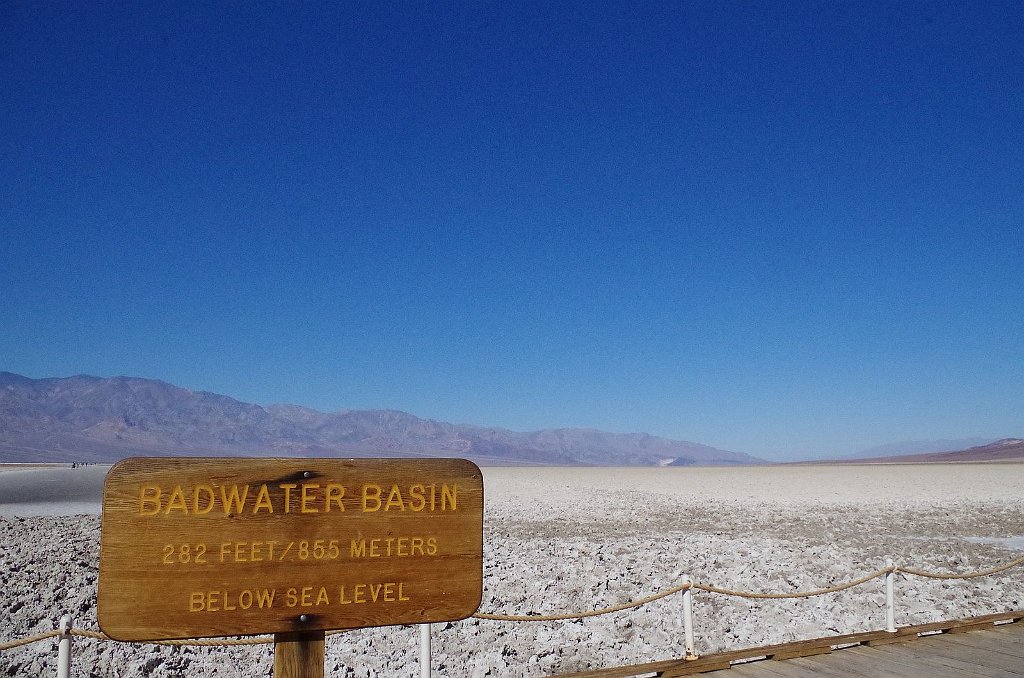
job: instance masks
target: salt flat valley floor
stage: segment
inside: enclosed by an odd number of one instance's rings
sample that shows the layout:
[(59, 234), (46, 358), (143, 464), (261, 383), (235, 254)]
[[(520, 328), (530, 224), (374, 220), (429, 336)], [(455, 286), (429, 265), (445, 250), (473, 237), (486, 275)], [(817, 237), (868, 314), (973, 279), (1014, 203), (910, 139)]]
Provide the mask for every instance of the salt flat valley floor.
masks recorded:
[[(484, 468), (485, 494), (483, 612), (526, 614), (589, 610), (633, 600), (677, 584), (685, 574), (702, 583), (751, 591), (807, 590), (847, 581), (883, 566), (888, 556), (901, 565), (951, 573), (982, 569), (1019, 557), (1024, 526), (1024, 464), (794, 466), (711, 468)], [(581, 620), (513, 623), (472, 619), (434, 626), (434, 672), (440, 676), (533, 676), (681, 656), (683, 639), (679, 596), (672, 596), (636, 609)], [(50, 502), (6, 502), (0, 493), (0, 607), (8, 621), (0, 642), (51, 629), (62, 613), (74, 614), (76, 627), (95, 629), (100, 503), (76, 491), (68, 504), (54, 492)], [(808, 599), (752, 600), (699, 592), (694, 595), (696, 638), (700, 653), (883, 627), (884, 621), (883, 581), (878, 579), (851, 590)], [(267, 676), (272, 670), (270, 646), (231, 648), (164, 647), (79, 640), (74, 651), (78, 676), (182, 675)], [(897, 576), (897, 621), (900, 625), (1024, 608), (1024, 567), (963, 582)], [(331, 676), (389, 676), (415, 673), (418, 633), (413, 627), (356, 630), (328, 638), (326, 669)], [(0, 675), (36, 675), (52, 673), (56, 655), (49, 641), (0, 653)], [(74, 486), (74, 474), (62, 478)]]

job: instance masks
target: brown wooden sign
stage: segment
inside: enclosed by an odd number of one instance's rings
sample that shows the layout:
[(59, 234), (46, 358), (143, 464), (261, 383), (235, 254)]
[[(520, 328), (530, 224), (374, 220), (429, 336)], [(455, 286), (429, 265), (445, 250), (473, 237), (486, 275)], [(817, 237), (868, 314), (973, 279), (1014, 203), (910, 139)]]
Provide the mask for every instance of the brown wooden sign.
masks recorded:
[(473, 462), (456, 459), (129, 458), (111, 468), (104, 485), (97, 620), (105, 633), (118, 640), (148, 640), (309, 631), (458, 620), (475, 613), (482, 594), (483, 475)]

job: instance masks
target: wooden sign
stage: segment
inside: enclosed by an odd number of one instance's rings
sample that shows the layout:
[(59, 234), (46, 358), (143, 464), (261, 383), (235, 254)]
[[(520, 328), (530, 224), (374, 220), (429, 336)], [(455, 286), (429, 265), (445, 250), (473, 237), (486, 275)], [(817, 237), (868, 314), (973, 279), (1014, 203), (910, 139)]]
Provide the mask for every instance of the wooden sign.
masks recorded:
[(309, 631), (459, 620), (476, 612), (482, 593), (482, 536), (483, 488), (481, 470), (470, 461), (453, 459), (130, 458), (115, 465), (106, 477), (103, 499), (97, 620), (105, 633), (118, 640), (152, 640), (271, 633), (301, 633)]

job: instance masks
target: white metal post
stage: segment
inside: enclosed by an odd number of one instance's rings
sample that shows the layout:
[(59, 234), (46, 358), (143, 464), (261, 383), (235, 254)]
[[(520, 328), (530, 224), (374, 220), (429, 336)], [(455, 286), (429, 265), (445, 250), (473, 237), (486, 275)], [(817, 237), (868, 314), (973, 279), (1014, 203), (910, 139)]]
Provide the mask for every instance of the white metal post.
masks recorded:
[(893, 560), (889, 557), (886, 561), (885, 589), (886, 603), (886, 631), (892, 633), (896, 632), (895, 621), (894, 589), (894, 582), (896, 570)]
[(57, 678), (70, 678), (70, 670), (72, 638), (71, 632), (73, 621), (71, 615), (64, 615), (60, 620), (59, 625), (59, 629), (61, 633), (58, 648)]
[[(688, 586), (683, 592), (683, 614), (685, 646), (685, 660), (694, 660), (699, 657), (695, 652), (692, 613), (692, 586)], [(684, 584), (692, 585), (692, 580), (688, 575), (683, 578)]]
[(420, 624), (420, 674), (421, 678), (430, 678), (431, 674), (431, 624)]

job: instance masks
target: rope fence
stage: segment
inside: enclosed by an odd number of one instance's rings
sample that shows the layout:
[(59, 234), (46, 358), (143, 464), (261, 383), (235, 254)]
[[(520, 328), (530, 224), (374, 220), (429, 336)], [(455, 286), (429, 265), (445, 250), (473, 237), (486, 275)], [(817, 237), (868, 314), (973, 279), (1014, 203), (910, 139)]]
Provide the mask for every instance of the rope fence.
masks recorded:
[[(859, 586), (883, 576), (886, 584), (886, 631), (895, 632), (894, 617), (894, 581), (896, 573), (938, 580), (964, 580), (993, 575), (1024, 565), (1024, 556), (1015, 559), (987, 569), (963, 573), (949, 572), (935, 572), (908, 567), (898, 567), (891, 559), (886, 561), (886, 566), (847, 582), (812, 590), (788, 592), (763, 592), (735, 590), (692, 581), (685, 576), (683, 583), (628, 602), (591, 610), (544, 614), (503, 614), (478, 612), (471, 616), (477, 619), (504, 622), (544, 622), (573, 620), (599, 616), (636, 608), (682, 592), (683, 596), (686, 659), (697, 659), (693, 643), (692, 594), (695, 590), (716, 594), (751, 599), (786, 599), (809, 598), (838, 592)], [(60, 621), (60, 628), (14, 640), (0, 643), (1, 652), (59, 637), (58, 678), (69, 677), (71, 636), (75, 636), (103, 641), (118, 642), (101, 632), (73, 627), (71, 617), (66, 614)], [(256, 645), (273, 643), (273, 636), (254, 636), (256, 637), (154, 641), (138, 644), (203, 647)], [(421, 625), (421, 676), (430, 676), (429, 659), (430, 637), (428, 625)], [(347, 633), (347, 630), (336, 630), (324, 635), (331, 636)]]
[(890, 565), (845, 583), (807, 591), (773, 593), (769, 592), (750, 592), (718, 587), (713, 585), (689, 582), (663, 590), (649, 596), (625, 603), (589, 611), (559, 613), (544, 615), (507, 615), (488, 613), (475, 613), (473, 617), (487, 620), (517, 622), (534, 622), (570, 620), (591, 617), (639, 607), (689, 589), (699, 590), (729, 596), (753, 599), (786, 599), (807, 598), (837, 592), (856, 587), (881, 576), (898, 573), (936, 579), (970, 579), (999, 573), (1024, 564), (1024, 556), (995, 567), (968, 573), (954, 573), (932, 572)]
[(54, 631), (44, 632), (23, 638), (1, 643), (0, 644), (0, 651), (8, 650), (38, 642), (62, 635), (61, 630), (52, 630)]
[(919, 570), (911, 568), (901, 568), (900, 572), (907, 574), (928, 578), (937, 579), (969, 579), (998, 573), (1020, 565), (1024, 564), (1024, 556), (1001, 565), (985, 570), (974, 572), (961, 574), (951, 573), (936, 573)]

